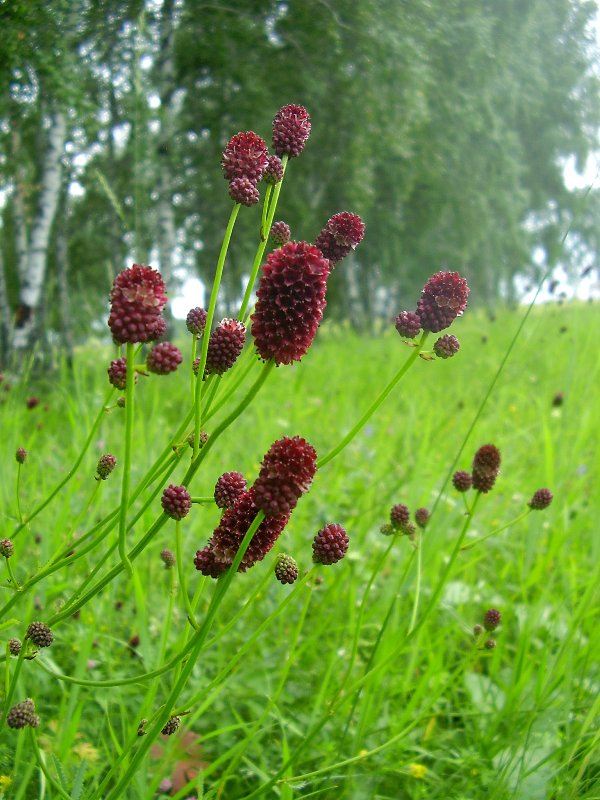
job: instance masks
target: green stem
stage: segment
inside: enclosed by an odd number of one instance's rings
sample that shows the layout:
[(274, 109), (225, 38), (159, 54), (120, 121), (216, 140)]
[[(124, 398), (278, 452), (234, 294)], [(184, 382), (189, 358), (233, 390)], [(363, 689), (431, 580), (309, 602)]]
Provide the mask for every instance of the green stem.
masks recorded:
[(207, 315), (205, 331), (203, 336), (199, 367), (196, 379), (196, 384), (194, 409), (195, 413), (193, 458), (197, 457), (199, 449), (201, 425), (201, 406), (204, 374), (206, 363), (211, 329), (216, 307), (217, 299), (225, 261), (234, 226), (241, 206), (236, 202), (231, 212), (223, 240), (217, 263), (215, 277), (213, 282)]
[(23, 518), (20, 501), (20, 486), (21, 466), (20, 461), (17, 465), (16, 490), (16, 500), (17, 508), (19, 523), (23, 525)]
[(190, 677), (219, 607), (235, 575), (243, 557), (254, 535), (264, 518), (264, 512), (258, 512), (243, 539), (231, 566), (218, 580), (211, 604), (201, 625), (191, 641), (193, 645), (193, 649), (189, 658), (160, 712), (147, 732), (137, 750), (133, 755), (126, 770), (112, 791), (106, 795), (105, 800), (115, 800), (122, 796), (122, 792), (130, 783), (139, 763), (145, 756), (169, 718), (180, 694)]
[(29, 728), (30, 737), (36, 760), (42, 772), (54, 790), (63, 798), (67, 800), (71, 800), (71, 796), (67, 793), (51, 775), (45, 763), (44, 757), (38, 746), (36, 735), (34, 729)]
[(273, 189), (273, 185), (269, 184), (266, 191), (263, 204), (261, 220), (260, 237), (260, 242), (266, 241), (269, 235), (269, 230), (267, 227), (267, 212), (269, 207), (269, 203), (271, 195)]
[(417, 535), (416, 547), (417, 555), (416, 578), (416, 586), (410, 623), (408, 632), (410, 634), (415, 627), (421, 591), (422, 569), (422, 535), (419, 531)]
[(10, 557), (5, 559), (10, 581), (12, 582), (15, 592), (20, 592), (21, 588), (14, 574), (10, 560)]
[(133, 441), (134, 409), (134, 388), (135, 382), (134, 359), (134, 350), (132, 342), (128, 342), (126, 349), (126, 408), (125, 449), (120, 509), (118, 539), (120, 556), (123, 565), (129, 575), (133, 574), (132, 564), (128, 557), (126, 547), (126, 535), (127, 527), (126, 522), (130, 485), (131, 460)]
[[(274, 362), (270, 361), (265, 364), (259, 376), (245, 397), (221, 423), (208, 439), (207, 443), (192, 462), (182, 482), (187, 487), (206, 456), (215, 444), (219, 437), (229, 426), (245, 409), (249, 405), (264, 383), (274, 366)], [(48, 623), (52, 626), (87, 603), (123, 570), (123, 565), (122, 562), (113, 568), (73, 606), (69, 605), (69, 609), (65, 614), (64, 610), (54, 616)], [(149, 544), (168, 519), (165, 514), (161, 514), (148, 531), (129, 553), (130, 560), (134, 560)], [(145, 510), (161, 487), (157, 491), (140, 512), (138, 516)]]
[(16, 687), (23, 662), (26, 648), (26, 641), (23, 637), (21, 647), (10, 684), (4, 700), (4, 710), (0, 720), (0, 728), (3, 724), (9, 712)]
[(14, 539), (19, 532), (29, 523), (43, 511), (46, 507), (71, 479), (77, 470), (86, 453), (88, 448), (94, 437), (98, 427), (115, 390), (111, 389), (105, 399), (88, 435), (81, 452), (70, 470), (65, 477), (61, 480), (44, 501), (41, 502), (29, 515), (26, 519), (15, 528), (11, 537)]
[(193, 496), (191, 499), (193, 504), (209, 504), (214, 503), (214, 496)]
[(199, 626), (195, 618), (188, 594), (187, 583), (184, 572), (183, 563), (183, 553), (181, 529), (181, 525), (179, 519), (176, 522), (176, 562), (179, 580), (180, 590), (189, 621), (193, 628), (198, 630)]
[(196, 357), (197, 343), (198, 338), (197, 334), (193, 334), (191, 352), (190, 375), (191, 387), (191, 391), (192, 405), (194, 401), (196, 381), (195, 382), (196, 377), (194, 373), (193, 365)]
[(360, 431), (382, 404), (408, 370), (418, 357), (428, 336), (428, 332), (424, 331), (419, 342), (405, 363), (363, 415), (349, 432), (333, 450), (317, 462), (317, 467), (320, 468), (327, 464), (341, 452), (352, 440)]
[(266, 222), (264, 221), (268, 192), (265, 198), (265, 205), (263, 208), (263, 222), (261, 226), (261, 239), (255, 255), (252, 268), (238, 316), (238, 320), (248, 322), (244, 318), (248, 307), (258, 272), (267, 243), (268, 237), (275, 213), (285, 173), (288, 160), (288, 155), (284, 154), (282, 158), (283, 168), (283, 173), (282, 180), (275, 185), (273, 193), (266, 216)]
[(476, 539), (461, 547), (461, 551), (465, 551), (471, 549), (471, 548), (513, 526), (525, 518), (531, 513), (531, 509), (529, 507), (525, 512), (510, 522), (500, 527), (481, 537)]

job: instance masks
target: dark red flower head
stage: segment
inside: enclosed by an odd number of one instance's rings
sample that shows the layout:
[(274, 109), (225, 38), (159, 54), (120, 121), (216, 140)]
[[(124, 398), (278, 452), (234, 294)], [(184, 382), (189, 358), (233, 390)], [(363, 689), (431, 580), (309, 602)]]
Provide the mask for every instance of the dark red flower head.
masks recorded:
[(501, 457), (500, 452), (496, 446), (492, 444), (488, 444), (479, 448), (474, 457), (472, 469), (472, 484), (474, 489), (483, 493), (489, 492), (493, 486), (499, 472), (501, 461)]
[(232, 507), (239, 496), (246, 490), (247, 486), (244, 476), (240, 473), (235, 471), (231, 471), (223, 474), (219, 477), (216, 483), (214, 493), (215, 504), (220, 508), (228, 508)]
[(252, 320), (252, 332), (259, 355), (265, 360), (273, 359), (277, 364), (289, 364), (302, 358), (313, 341), (326, 305), (325, 297), (329, 264), (316, 247), (305, 242), (290, 242), (269, 255), (263, 268), (257, 295), (257, 301)]
[(195, 335), (199, 335), (203, 333), (206, 325), (207, 315), (207, 311), (201, 307), (194, 307), (188, 313), (186, 319), (186, 326), (189, 332)]
[(535, 492), (528, 504), (532, 510), (543, 510), (549, 506), (553, 499), (553, 494), (548, 488), (542, 488)]
[(467, 281), (455, 272), (438, 272), (429, 279), (423, 289), (417, 307), (417, 312), (421, 321), (421, 325), (424, 330), (436, 333), (448, 327), (465, 309), (469, 292)]
[[(194, 561), (195, 566), (202, 574), (216, 578), (230, 567), (244, 537), (259, 511), (253, 489), (240, 494), (233, 506), (224, 513), (207, 546), (197, 552)], [(274, 516), (267, 516), (258, 527), (237, 571), (244, 572), (263, 559), (273, 546), (282, 532), (289, 519), (289, 514), (281, 514)]]
[(456, 354), (460, 348), (459, 340), (454, 335), (444, 335), (437, 339), (433, 346), (433, 350), (436, 356), (443, 359), (447, 359), (450, 358)]
[(167, 300), (164, 283), (160, 274), (148, 266), (134, 264), (131, 268), (123, 270), (115, 279), (111, 293), (111, 309), (108, 321), (114, 340), (119, 343), (147, 342), (155, 338), (161, 314)]
[(430, 517), (430, 513), (426, 507), (420, 507), (415, 512), (415, 520), (418, 526), (422, 529), (426, 527)]
[(346, 212), (341, 212), (331, 217), (317, 238), (315, 244), (325, 257), (330, 261), (332, 266), (350, 253), (363, 240), (365, 227), (360, 217), (354, 213)]
[(492, 608), (487, 610), (484, 616), (483, 625), (486, 631), (490, 632), (496, 629), (499, 625), (501, 621), (502, 617), (501, 612), (496, 609)]
[(280, 158), (276, 155), (270, 155), (268, 158), (268, 162), (267, 167), (263, 175), (263, 179), (266, 183), (274, 185), (278, 183), (282, 180), (284, 173), (283, 164)]
[(421, 322), (419, 317), (416, 313), (407, 311), (401, 311), (394, 320), (396, 329), (402, 337), (413, 339), (418, 335), (421, 329)]
[(472, 484), (472, 477), (470, 473), (461, 470), (455, 472), (452, 479), (453, 485), (456, 490), (460, 492), (466, 492), (471, 488)]
[(313, 562), (325, 565), (330, 565), (335, 563), (342, 559), (347, 551), (349, 542), (349, 538), (344, 528), (340, 524), (330, 523), (320, 530), (315, 537), (312, 545), (313, 553)]
[(21, 447), (16, 450), (16, 455), (15, 455), (17, 463), (22, 464), (26, 461), (27, 457), (28, 454), (26, 449), (25, 449)]
[(161, 503), (165, 514), (173, 519), (178, 521), (184, 518), (190, 511), (192, 504), (191, 497), (184, 485), (169, 485), (164, 491), (161, 499)]
[(148, 354), (146, 363), (149, 372), (160, 375), (165, 375), (170, 373), (176, 371), (179, 365), (182, 361), (182, 356), (181, 352), (176, 346), (169, 342), (165, 342), (155, 345)]
[(408, 523), (410, 514), (408, 507), (403, 504), (396, 504), (391, 508), (390, 515), (390, 522), (395, 529), (402, 528)]
[(285, 437), (273, 443), (263, 459), (258, 477), (253, 487), (257, 506), (268, 516), (273, 516), (290, 513), (296, 505), (300, 496), (308, 491), (315, 475), (317, 454), (314, 448), (304, 439), (298, 436)]
[(308, 112), (303, 106), (291, 104), (283, 107), (278, 111), (273, 120), (273, 148), (276, 154), (281, 157), (286, 154), (290, 157), (299, 156), (303, 150), (311, 131), (311, 122)]
[(101, 456), (98, 462), (96, 471), (97, 475), (100, 480), (106, 480), (116, 467), (117, 461), (114, 455), (108, 453)]
[(257, 204), (261, 198), (255, 182), (248, 178), (244, 177), (233, 178), (229, 185), (229, 194), (234, 202), (247, 206), (251, 206)]
[(223, 153), (221, 164), (223, 168), (225, 178), (230, 182), (238, 178), (245, 178), (256, 184), (261, 178), (268, 164), (268, 149), (265, 141), (253, 131), (239, 133), (231, 137)]
[[(212, 333), (209, 340), (205, 373), (204, 377), (211, 374), (223, 374), (232, 367), (243, 350), (245, 339), (245, 326), (239, 321), (232, 319), (223, 319)], [(198, 367), (196, 363), (196, 372)]]
[(283, 221), (279, 221), (272, 224), (270, 232), (270, 236), (275, 244), (280, 247), (289, 242), (291, 237), (291, 233), (289, 225)]
[[(120, 358), (112, 361), (107, 371), (110, 384), (120, 390), (124, 390), (126, 387), (126, 357)], [(138, 379), (137, 373), (134, 373), (134, 383), (137, 383)]]

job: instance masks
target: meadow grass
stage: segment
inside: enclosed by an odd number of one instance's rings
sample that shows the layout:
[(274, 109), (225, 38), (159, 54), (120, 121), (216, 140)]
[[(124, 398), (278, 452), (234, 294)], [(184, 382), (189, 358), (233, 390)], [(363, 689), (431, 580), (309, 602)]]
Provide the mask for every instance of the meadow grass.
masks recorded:
[[(524, 313), (499, 311), (495, 321), (471, 309), (451, 329), (461, 339), (461, 352), (450, 361), (419, 361), (358, 437), (318, 474), (270, 556), (247, 573), (235, 575), (177, 710), (186, 712), (179, 732), (156, 747), (123, 796), (138, 800), (154, 797), (163, 778), (174, 778), (176, 798), (316, 797), (388, 800), (402, 798), (589, 798), (600, 798), (598, 597), (600, 553), (594, 522), (598, 519), (600, 367), (596, 354), (600, 325), (597, 305), (535, 307), (467, 443), (464, 439)], [(35, 740), (28, 732), (3, 729), (0, 740), (0, 773), (13, 778), (5, 797), (103, 798), (102, 779), (117, 760), (125, 771), (139, 720), (151, 717), (170, 689), (182, 665), (151, 680), (119, 686), (85, 686), (85, 681), (115, 681), (155, 670), (181, 648), (187, 624), (175, 570), (167, 570), (158, 555), (163, 547), (175, 550), (175, 524), (168, 523), (135, 562), (133, 579), (122, 573), (78, 612), (54, 626), (55, 644), (21, 667), (16, 699), (34, 697), (41, 720), (36, 737), (48, 775), (41, 773), (32, 755)], [(324, 325), (302, 365), (274, 369), (260, 395), (211, 451), (191, 486), (192, 495), (209, 496), (220, 473), (237, 469), (253, 480), (268, 446), (280, 436), (301, 434), (323, 455), (333, 448), (410, 353), (392, 328), (379, 337), (360, 336), (342, 327)], [(91, 343), (79, 351), (74, 374), (31, 385), (15, 385), (0, 406), (4, 456), (1, 462), (2, 536), (9, 536), (17, 521), (15, 450), (24, 446), (30, 454), (20, 473), (20, 505), (25, 517), (74, 463), (107, 392), (107, 350)], [(97, 485), (93, 475), (101, 453), (121, 454), (125, 412), (114, 406), (106, 413), (75, 475), (50, 506), (15, 538), (14, 574), (21, 584), (76, 530), (83, 532), (120, 502), (118, 474)], [(132, 472), (133, 487), (158, 455), (188, 409), (189, 373), (184, 368), (172, 376), (141, 378), (137, 391)], [(98, 575), (119, 562), (114, 529), (101, 547), (41, 582), (12, 605), (0, 622), (5, 642), (32, 619), (50, 620), (103, 556), (108, 556)], [(479, 503), (464, 546), (447, 575), (445, 569), (465, 519), (463, 499), (448, 482), (459, 449), (465, 448), (455, 467), (469, 470), (475, 449), (488, 441), (501, 448), (503, 463), (497, 485)], [(196, 504), (182, 524), (182, 563), (197, 621), (206, 613), (216, 583), (196, 572), (192, 560), (219, 521), (218, 508)], [(385, 537), (379, 532), (394, 502), (435, 509), (417, 550), (406, 537)], [(351, 537), (347, 558), (328, 568), (311, 564), (311, 540), (320, 526), (339, 521)], [(477, 649), (471, 628), (491, 606), (504, 615), (494, 650)], [(282, 587), (271, 574), (277, 552), (293, 554), (302, 572), (298, 584)], [(130, 546), (144, 534), (161, 510), (158, 494), (128, 535)], [(550, 509), (522, 516), (534, 491), (545, 485), (556, 495)], [(191, 451), (186, 449), (169, 482), (178, 482), (187, 468)], [(205, 424), (208, 432), (235, 401), (231, 399)], [(12, 596), (3, 571), (1, 603)], [(42, 402), (29, 411), (24, 400), (34, 393)], [(564, 404), (552, 405), (557, 392), (564, 393)], [(142, 495), (163, 489), (160, 480)], [(489, 537), (519, 516), (520, 521)]]

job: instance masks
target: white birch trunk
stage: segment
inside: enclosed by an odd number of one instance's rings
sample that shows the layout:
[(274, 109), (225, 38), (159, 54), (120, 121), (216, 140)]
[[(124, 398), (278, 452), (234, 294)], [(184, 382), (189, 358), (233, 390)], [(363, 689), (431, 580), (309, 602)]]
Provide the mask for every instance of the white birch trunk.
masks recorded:
[(20, 284), (24, 280), (27, 269), (28, 245), (27, 225), (24, 194), (25, 182), (25, 176), (23, 168), (19, 163), (21, 143), (19, 131), (15, 128), (12, 135), (12, 152), (13, 158), (17, 165), (15, 172), (15, 187), (13, 199), (15, 234), (15, 242), (17, 262), (17, 273)]
[(11, 337), (11, 328), (12, 328), (10, 307), (9, 307), (2, 252), (0, 247), (0, 366), (7, 363), (8, 359), (8, 354)]
[(158, 183), (159, 195), (157, 206), (158, 238), (158, 249), (161, 272), (168, 288), (172, 289), (173, 275), (173, 257), (176, 244), (175, 218), (173, 209), (172, 166), (169, 150), (174, 133), (173, 122), (176, 116), (173, 100), (175, 85), (175, 72), (173, 47), (174, 33), (174, 0), (164, 0), (161, 16), (159, 67), (159, 91), (161, 103), (161, 124), (157, 149), (159, 177)]
[(19, 299), (19, 311), (17, 323), (14, 332), (13, 345), (18, 351), (27, 348), (34, 326), (35, 311), (39, 306), (42, 295), (46, 271), (49, 239), (53, 221), (55, 217), (61, 185), (61, 158), (63, 153), (66, 135), (66, 119), (62, 112), (56, 111), (52, 115), (41, 179), (41, 187), (38, 202), (38, 210), (32, 225), (27, 256), (27, 264), (25, 273), (22, 277)]

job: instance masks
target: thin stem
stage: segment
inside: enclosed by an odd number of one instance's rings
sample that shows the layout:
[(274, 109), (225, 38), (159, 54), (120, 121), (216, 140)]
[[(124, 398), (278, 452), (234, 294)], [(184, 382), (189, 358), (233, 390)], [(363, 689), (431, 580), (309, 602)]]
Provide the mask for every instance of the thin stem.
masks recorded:
[(320, 468), (327, 464), (341, 452), (352, 440), (360, 431), (382, 404), (408, 370), (416, 360), (424, 345), (428, 335), (428, 331), (424, 331), (417, 345), (405, 363), (363, 415), (349, 432), (333, 450), (317, 462), (317, 467)]
[(17, 465), (16, 488), (16, 500), (17, 508), (19, 523), (22, 524), (24, 522), (21, 508), (20, 499), (20, 488), (21, 466), (22, 466), (19, 461)]
[(493, 530), (489, 533), (466, 544), (461, 547), (461, 551), (465, 551), (471, 549), (471, 548), (511, 527), (521, 521), (531, 513), (531, 509), (529, 507), (525, 512), (510, 522), (498, 528)]
[(19, 584), (13, 571), (11, 563), (9, 558), (5, 559), (10, 581), (11, 581), (15, 592), (20, 592), (21, 588)]
[(231, 212), (223, 240), (217, 263), (215, 277), (213, 282), (207, 315), (205, 331), (203, 336), (200, 359), (196, 381), (194, 413), (194, 439), (193, 458), (197, 457), (199, 449), (201, 424), (201, 407), (204, 373), (206, 365), (210, 333), (215, 312), (217, 299), (225, 261), (234, 226), (241, 206), (236, 202)]
[(36, 760), (42, 772), (54, 790), (59, 793), (59, 795), (67, 800), (71, 800), (71, 797), (50, 774), (45, 763), (44, 757), (38, 746), (36, 735), (34, 729), (29, 728), (30, 737)]
[(254, 535), (264, 518), (264, 513), (259, 511), (245, 535), (231, 566), (218, 580), (211, 604), (201, 626), (192, 639), (193, 649), (190, 657), (183, 669), (160, 712), (147, 732), (137, 750), (133, 755), (126, 770), (112, 791), (106, 795), (106, 800), (115, 800), (122, 795), (123, 790), (130, 784), (131, 777), (135, 772), (139, 763), (143, 759), (169, 718), (172, 710), (181, 692), (190, 677), (219, 607), (235, 575), (243, 557)]
[(180, 589), (182, 597), (189, 621), (193, 628), (198, 630), (199, 626), (195, 618), (188, 594), (187, 583), (184, 572), (183, 563), (183, 553), (182, 542), (181, 525), (179, 519), (176, 522), (176, 562), (178, 574)]
[(248, 308), (253, 289), (267, 243), (270, 229), (272, 225), (275, 212), (285, 173), (288, 160), (288, 155), (284, 154), (282, 158), (283, 168), (283, 175), (281, 181), (275, 185), (266, 216), (266, 223), (264, 213), (269, 192), (265, 197), (265, 205), (263, 208), (263, 222), (261, 226), (261, 239), (255, 255), (249, 279), (245, 291), (242, 303), (237, 318), (241, 321), (247, 322), (244, 317)]
[(417, 535), (416, 546), (417, 559), (416, 574), (416, 585), (412, 613), (408, 631), (409, 635), (415, 627), (421, 591), (422, 569), (422, 535), (419, 531)]
[(196, 357), (198, 335), (193, 333), (191, 352), (190, 375), (191, 387), (191, 392), (192, 404), (194, 403), (196, 380), (195, 382), (196, 375), (195, 377), (193, 365)]
[(61, 480), (44, 501), (41, 502), (15, 529), (11, 537), (14, 539), (19, 532), (29, 523), (43, 511), (46, 507), (71, 479), (77, 470), (87, 451), (95, 435), (103, 416), (106, 412), (106, 407), (109, 403), (115, 390), (114, 388), (109, 391), (104, 402), (101, 407), (99, 412), (85, 441), (82, 450), (67, 475)]
[(214, 496), (192, 496), (191, 500), (193, 504), (209, 504), (214, 503)]
[(14, 672), (4, 699), (4, 712), (0, 719), (0, 727), (3, 725), (6, 718), (11, 707), (12, 700), (16, 687), (23, 662), (26, 648), (26, 640), (23, 638), (21, 647), (15, 667)]
[(126, 522), (130, 484), (131, 460), (133, 441), (134, 407), (134, 387), (135, 383), (134, 358), (134, 350), (132, 342), (128, 342), (126, 349), (126, 401), (125, 408), (126, 412), (125, 449), (120, 509), (118, 538), (119, 544), (119, 553), (124, 567), (129, 575), (133, 575), (133, 568), (126, 551), (126, 533), (127, 527)]

